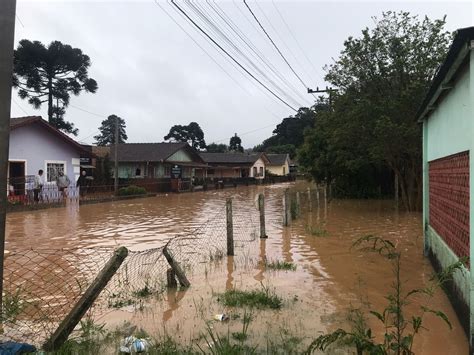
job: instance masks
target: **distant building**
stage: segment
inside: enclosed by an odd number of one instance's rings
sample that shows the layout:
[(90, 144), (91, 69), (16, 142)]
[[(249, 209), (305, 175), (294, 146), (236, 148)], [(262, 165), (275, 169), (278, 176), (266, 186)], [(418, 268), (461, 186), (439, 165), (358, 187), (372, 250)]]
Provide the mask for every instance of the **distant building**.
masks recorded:
[(55, 186), (57, 174), (61, 171), (70, 178), (71, 182), (75, 182), (79, 176), (80, 172), (80, 157), (90, 154), (78, 143), (65, 134), (55, 128), (39, 116), (30, 116), (26, 117), (12, 118), (10, 121), (10, 129), (9, 158), (8, 171), (9, 185), (13, 187), (15, 195), (24, 195), (27, 190), (32, 190), (32, 182), (34, 177), (40, 169), (44, 171), (44, 179), (46, 185)]
[[(118, 177), (130, 179), (151, 178), (170, 178), (174, 175), (179, 175), (179, 178), (204, 177), (206, 172), (206, 164), (196, 150), (186, 143), (126, 143), (117, 145), (118, 169)], [(113, 165), (114, 159), (114, 145), (107, 147), (93, 147), (93, 152), (100, 156), (104, 156), (108, 154)]]
[(290, 172), (290, 161), (289, 154), (268, 154), (267, 152), (266, 156), (268, 157), (269, 162), (267, 166), (267, 169), (271, 174), (281, 176), (285, 176), (289, 174)]
[(474, 276), (470, 273), (474, 258), (474, 245), (471, 240), (474, 235), (474, 224), (469, 221), (474, 218), (474, 203), (470, 204), (474, 191), (474, 56), (474, 27), (458, 30), (445, 60), (435, 75), (430, 89), (418, 113), (418, 119), (423, 125), (423, 222), (425, 251), (437, 268), (443, 269), (465, 256), (470, 258), (470, 265), (461, 272), (456, 272), (452, 283), (448, 288), (453, 300), (453, 304), (468, 335), (472, 346), (474, 331)]
[(265, 178), (265, 171), (269, 161), (265, 153), (255, 153), (251, 154), (243, 153), (209, 153), (201, 152), (200, 154), (203, 160), (208, 164), (207, 177), (214, 178), (245, 178), (249, 177), (259, 179)]

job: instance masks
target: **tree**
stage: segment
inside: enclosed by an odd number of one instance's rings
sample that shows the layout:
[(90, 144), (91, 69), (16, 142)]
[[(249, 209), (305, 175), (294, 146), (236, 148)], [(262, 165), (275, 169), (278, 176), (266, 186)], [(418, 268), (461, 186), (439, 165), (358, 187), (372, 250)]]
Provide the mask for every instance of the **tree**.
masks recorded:
[(229, 151), (241, 152), (245, 151), (244, 150), (241, 144), (241, 138), (239, 137), (238, 136), (236, 132), (234, 136), (230, 138), (229, 149)]
[(229, 149), (229, 148), (226, 144), (222, 144), (210, 143), (212, 144), (208, 144), (206, 148), (206, 151), (210, 153), (224, 153), (228, 151)]
[(57, 128), (63, 131), (77, 135), (78, 131), (74, 124), (64, 120), (65, 108), (69, 105), (70, 94), (79, 95), (82, 91), (94, 93), (98, 90), (97, 82), (88, 76), (88, 70), (91, 64), (90, 58), (78, 48), (74, 48), (58, 41), (53, 41), (46, 47), (39, 41), (30, 41), (25, 39), (20, 41), (19, 45), (14, 54), (14, 69), (13, 84), (18, 90), (19, 97), (26, 100), (37, 109), (46, 101), (48, 106), (48, 121)]
[(360, 38), (349, 37), (345, 42), (339, 59), (327, 68), (326, 81), (339, 88), (339, 94), (334, 96), (332, 110), (321, 120), (316, 120), (315, 128), (306, 133), (305, 143), (300, 153), (300, 163), (318, 179), (323, 173), (327, 182), (333, 182), (351, 176), (361, 180), (364, 173), (370, 175), (373, 170), (383, 175), (385, 169), (389, 169), (392, 175), (398, 177), (402, 200), (406, 210), (415, 210), (421, 207), (422, 178), (421, 171), (421, 128), (415, 120), (415, 115), (430, 85), (431, 80), (439, 65), (445, 57), (450, 40), (450, 34), (444, 30), (445, 19), (431, 21), (426, 16), (422, 21), (406, 12), (385, 12), (380, 19), (374, 18), (375, 26), (372, 30), (364, 29)]
[(126, 126), (125, 120), (115, 115), (110, 115), (107, 119), (102, 121), (101, 125), (99, 128), (100, 134), (94, 137), (98, 146), (105, 146), (111, 144), (115, 144), (115, 136), (117, 120), (119, 124), (119, 133), (118, 137), (119, 143), (124, 143), (128, 138), (125, 130)]
[(188, 125), (176, 125), (172, 126), (168, 134), (163, 139), (176, 142), (186, 142), (196, 149), (206, 149), (206, 144), (204, 138), (204, 134), (199, 124), (195, 122), (192, 122)]

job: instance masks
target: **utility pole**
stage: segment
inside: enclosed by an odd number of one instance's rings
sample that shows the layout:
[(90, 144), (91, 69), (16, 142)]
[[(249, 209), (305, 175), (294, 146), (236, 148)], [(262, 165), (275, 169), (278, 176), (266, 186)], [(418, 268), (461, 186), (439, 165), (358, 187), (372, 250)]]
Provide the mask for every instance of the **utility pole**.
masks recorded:
[(329, 93), (329, 106), (331, 109), (332, 105), (332, 94), (333, 92), (337, 92), (337, 89), (332, 89), (330, 86), (329, 89), (326, 85), (326, 89), (319, 89), (319, 87), (315, 88), (317, 89), (315, 90), (308, 88), (307, 90), (308, 94), (321, 93)]
[(11, 103), (12, 80), (13, 68), (14, 38), (16, 0), (2, 0), (0, 15), (0, 114), (0, 314), (3, 314), (2, 310), (3, 278), (6, 221), (7, 199), (7, 174), (8, 168), (9, 146)]
[(117, 195), (118, 193), (118, 154), (119, 134), (119, 118), (120, 117), (116, 116), (115, 129), (115, 143), (114, 160), (115, 164), (114, 175), (114, 194)]

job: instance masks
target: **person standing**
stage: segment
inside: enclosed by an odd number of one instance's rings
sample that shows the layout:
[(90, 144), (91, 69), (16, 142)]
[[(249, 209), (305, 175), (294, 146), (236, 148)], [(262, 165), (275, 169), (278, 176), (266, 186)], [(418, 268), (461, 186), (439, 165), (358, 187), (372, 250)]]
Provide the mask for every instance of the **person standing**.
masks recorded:
[(56, 181), (57, 186), (59, 191), (60, 191), (61, 196), (63, 199), (67, 198), (67, 188), (68, 188), (70, 184), (70, 180), (68, 176), (64, 174), (64, 172), (63, 171), (59, 171), (58, 174)]
[(83, 170), (76, 183), (76, 187), (80, 187), (79, 188), (80, 197), (84, 197), (87, 191), (87, 182), (86, 171)]
[(34, 182), (33, 188), (34, 194), (34, 200), (35, 202), (39, 202), (39, 198), (44, 184), (43, 172), (44, 171), (40, 169), (35, 177)]

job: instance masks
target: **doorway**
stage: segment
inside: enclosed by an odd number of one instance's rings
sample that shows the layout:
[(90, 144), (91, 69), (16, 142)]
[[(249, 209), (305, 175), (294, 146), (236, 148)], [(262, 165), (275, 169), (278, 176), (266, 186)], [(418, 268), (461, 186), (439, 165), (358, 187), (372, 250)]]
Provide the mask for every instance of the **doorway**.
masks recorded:
[(10, 161), (9, 164), (9, 192), (12, 185), (14, 195), (25, 195), (25, 162), (20, 162)]

